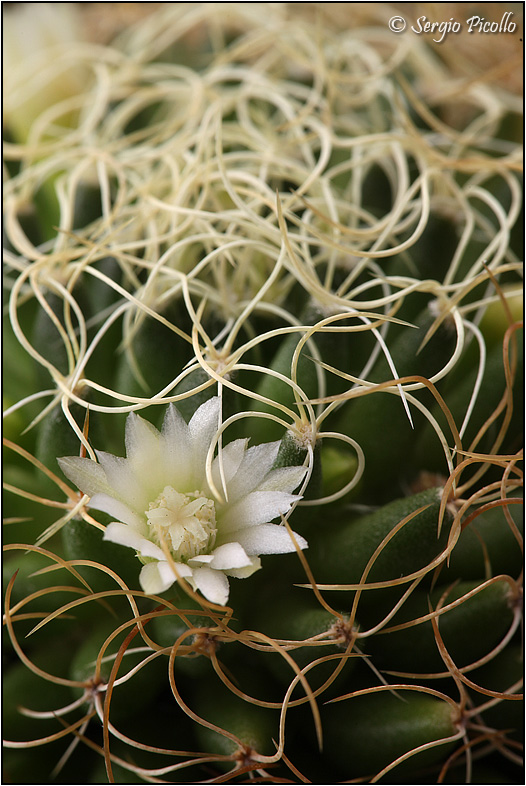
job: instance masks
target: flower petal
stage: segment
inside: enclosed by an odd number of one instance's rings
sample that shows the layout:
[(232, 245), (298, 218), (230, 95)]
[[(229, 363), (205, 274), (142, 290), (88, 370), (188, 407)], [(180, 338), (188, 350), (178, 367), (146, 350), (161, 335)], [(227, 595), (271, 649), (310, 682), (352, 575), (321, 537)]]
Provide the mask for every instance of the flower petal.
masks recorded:
[[(132, 412), (126, 422), (126, 448), (130, 473), (141, 488), (145, 490), (149, 502), (168, 484), (182, 491), (187, 490), (189, 448), (187, 440), (181, 443), (179, 439), (180, 433), (170, 433), (169, 437), (157, 430), (152, 424)], [(174, 424), (176, 410), (172, 406), (171, 414), (164, 417), (168, 432)], [(184, 424), (186, 432), (188, 427)], [(140, 504), (143, 505), (144, 497)]]
[(166, 483), (181, 491), (190, 490), (189, 485), (192, 473), (192, 467), (188, 465), (191, 454), (189, 439), (189, 428), (182, 416), (174, 405), (170, 403), (163, 422), (161, 447), (163, 462), (166, 467), (167, 475)]
[[(296, 551), (295, 546), (287, 530), (284, 526), (273, 524), (262, 524), (251, 527), (245, 528), (229, 534), (229, 538), (238, 542), (244, 549), (248, 555), (257, 555), (287, 553)], [(303, 549), (308, 548), (308, 543), (302, 536), (294, 532), (294, 536), (300, 548)]]
[(123, 502), (110, 495), (102, 493), (97, 493), (90, 499), (89, 506), (90, 507), (107, 513), (117, 520), (129, 525), (139, 532), (146, 534), (146, 523), (143, 516), (138, 515), (135, 511), (133, 511)]
[(111, 493), (112, 490), (107, 480), (103, 467), (99, 464), (91, 459), (76, 457), (65, 457), (58, 458), (58, 462), (65, 476), (70, 480), (85, 494), (92, 496), (98, 492)]
[(292, 466), (290, 467), (284, 467), (273, 470), (258, 484), (258, 490), (279, 491), (292, 492), (297, 488), (305, 476), (308, 468), (299, 466)]
[(228, 486), (237, 473), (244, 456), (248, 440), (244, 439), (238, 439), (228, 444), (213, 461), (212, 466), (212, 476), (214, 483), (218, 489), (222, 489), (225, 483), (228, 490), (228, 499), (231, 500), (231, 494)]
[(131, 412), (126, 419), (125, 434), (125, 438), (126, 454), (127, 458), (135, 468), (140, 469), (146, 460), (159, 458), (160, 440), (160, 434), (152, 424), (134, 412)]
[(96, 451), (97, 456), (102, 467), (106, 475), (107, 480), (112, 490), (112, 495), (124, 502), (137, 513), (142, 513), (147, 507), (151, 495), (144, 486), (140, 475), (136, 475), (133, 471), (130, 463), (127, 459), (102, 451)]
[[(276, 441), (251, 447), (244, 454), (243, 459), (235, 476), (229, 484), (228, 489), (229, 502), (233, 502), (252, 491), (259, 486), (260, 482), (270, 471), (278, 453), (280, 442)], [(290, 491), (291, 489), (283, 489)]]
[(228, 505), (219, 511), (219, 528), (222, 535), (245, 527), (269, 522), (289, 510), (292, 505), (299, 497), (288, 493), (276, 491), (254, 491), (232, 505)]
[(148, 594), (158, 594), (167, 590), (176, 580), (175, 574), (166, 560), (148, 563), (142, 567), (139, 577), (140, 584), (144, 592)]
[(247, 578), (261, 568), (261, 560), (256, 556), (250, 558), (250, 563), (248, 566), (241, 568), (236, 568), (223, 571), (228, 576), (242, 579)]
[(153, 558), (158, 560), (165, 561), (165, 556), (162, 550), (154, 543), (141, 535), (129, 526), (120, 522), (112, 522), (106, 528), (102, 539), (135, 549), (141, 556)]
[(228, 570), (236, 568), (245, 568), (251, 565), (251, 560), (242, 546), (237, 542), (231, 542), (221, 545), (212, 552), (213, 559), (211, 563), (212, 568), (218, 570)]
[(229, 583), (227, 578), (223, 572), (206, 567), (201, 567), (193, 570), (192, 575), (192, 582), (201, 593), (211, 602), (221, 605), (225, 605), (228, 599), (229, 593)]
[(213, 560), (213, 554), (202, 554), (191, 558), (189, 561), (192, 567), (200, 567), (205, 565), (209, 565)]
[[(155, 561), (144, 565), (139, 576), (140, 585), (145, 593), (150, 594), (158, 594), (164, 592), (177, 581), (177, 577), (171, 564), (166, 561)], [(192, 574), (192, 570), (186, 565), (182, 563), (174, 563), (175, 567), (179, 576), (191, 580)]]
[(202, 486), (205, 476), (206, 457), (213, 439), (219, 428), (220, 402), (219, 397), (213, 397), (201, 405), (193, 415), (188, 425), (192, 459), (191, 464), (193, 472), (192, 480), (196, 488)]

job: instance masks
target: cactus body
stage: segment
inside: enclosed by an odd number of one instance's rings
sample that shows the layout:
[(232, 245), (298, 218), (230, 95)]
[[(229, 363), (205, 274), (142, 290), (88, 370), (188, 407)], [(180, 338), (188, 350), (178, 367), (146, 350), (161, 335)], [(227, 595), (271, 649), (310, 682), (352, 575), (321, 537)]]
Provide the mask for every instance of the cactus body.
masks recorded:
[(8, 51), (22, 50), (6, 64), (4, 234), (6, 282), (4, 359), (6, 502), (4, 607), (6, 782), (341, 783), (523, 782), (521, 768), (522, 398), (522, 256), (519, 103), (512, 72), (519, 29), (491, 34), (461, 32), (440, 43), (409, 28), (401, 36), (389, 29), (384, 4), (332, 4), (214, 3), (52, 4), (19, 4), (6, 12)]

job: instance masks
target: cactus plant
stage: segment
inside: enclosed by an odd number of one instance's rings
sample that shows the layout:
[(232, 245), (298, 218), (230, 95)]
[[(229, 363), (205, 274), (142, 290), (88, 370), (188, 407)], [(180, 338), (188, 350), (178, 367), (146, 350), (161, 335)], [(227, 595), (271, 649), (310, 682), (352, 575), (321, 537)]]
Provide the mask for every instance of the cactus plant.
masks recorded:
[[(510, 88), (443, 52), (429, 37), (389, 32), (387, 5), (345, 4), (157, 4), (107, 42), (81, 37), (83, 10), (67, 4), (67, 38), (15, 62), (7, 80), (4, 211), (6, 308), (4, 321), (5, 477), (5, 782), (244, 783), (460, 783), (521, 783), (522, 367), (519, 101)], [(36, 19), (59, 39), (62, 4), (45, 4), (52, 20)]]

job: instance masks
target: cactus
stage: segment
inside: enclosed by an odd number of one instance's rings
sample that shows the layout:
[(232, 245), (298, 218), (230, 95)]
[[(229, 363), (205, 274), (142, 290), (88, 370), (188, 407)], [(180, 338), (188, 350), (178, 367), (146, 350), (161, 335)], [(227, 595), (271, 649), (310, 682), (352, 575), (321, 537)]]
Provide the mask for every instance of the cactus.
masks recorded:
[[(459, 35), (458, 58), (425, 36), (389, 32), (387, 5), (351, 4), (175, 4), (129, 4), (142, 19), (127, 23), (106, 3), (111, 41), (84, 38), (93, 10), (70, 7), (62, 29), (58, 3), (36, 12), (35, 29), (68, 39), (22, 57), (8, 73), (5, 103), (5, 340), (4, 779), (11, 783), (248, 783), (460, 783), (521, 783), (522, 367), (519, 105), (512, 89), (461, 58), (473, 36)], [(17, 20), (17, 9), (5, 12), (8, 26)]]

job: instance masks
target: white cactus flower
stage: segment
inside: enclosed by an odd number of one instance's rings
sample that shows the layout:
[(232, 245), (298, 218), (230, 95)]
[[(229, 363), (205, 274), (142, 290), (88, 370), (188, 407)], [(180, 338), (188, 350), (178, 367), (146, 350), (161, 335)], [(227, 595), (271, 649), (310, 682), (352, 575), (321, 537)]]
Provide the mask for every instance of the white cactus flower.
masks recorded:
[[(259, 555), (294, 552), (295, 546), (286, 528), (271, 521), (287, 513), (299, 496), (292, 493), (304, 477), (306, 469), (298, 466), (272, 469), (280, 442), (267, 443), (248, 448), (248, 440), (238, 439), (225, 446), (211, 464), (211, 485), (206, 474), (207, 455), (218, 430), (220, 418), (220, 401), (216, 396), (201, 405), (187, 424), (173, 404), (168, 407), (161, 432), (134, 412), (127, 417), (125, 441), (127, 459), (97, 450), (98, 463), (87, 458), (67, 457), (58, 460), (62, 470), (90, 499), (89, 506), (114, 516), (116, 520), (105, 528), (104, 539), (133, 548), (143, 565), (139, 578), (142, 589), (149, 594), (163, 593), (181, 576), (212, 602), (225, 605), (229, 594), (229, 577), (246, 578), (261, 567)], [(298, 546), (303, 549), (308, 545), (304, 538), (294, 533)], [(224, 499), (217, 499), (213, 486), (223, 492)]]

